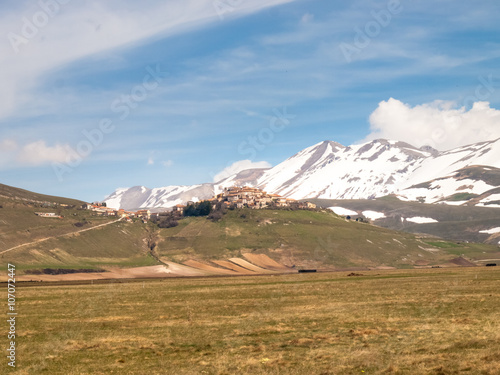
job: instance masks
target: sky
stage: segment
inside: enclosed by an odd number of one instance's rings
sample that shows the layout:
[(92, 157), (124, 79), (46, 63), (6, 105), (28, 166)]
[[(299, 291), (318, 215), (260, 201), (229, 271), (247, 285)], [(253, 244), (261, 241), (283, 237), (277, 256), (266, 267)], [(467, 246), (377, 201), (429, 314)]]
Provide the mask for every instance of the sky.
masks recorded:
[(0, 183), (48, 194), (90, 201), (100, 200), (120, 187), (185, 185), (212, 182), (245, 168), (274, 166), (305, 148), (327, 139), (349, 145), (381, 138), (401, 140), (418, 147), (428, 145), (442, 151), (467, 144), (500, 138), (500, 3), (496, 0), (471, 1), (445, 0), (422, 1), (328, 0), (150, 0), (140, 1), (44, 0), (36, 1), (4, 0), (0, 4)]

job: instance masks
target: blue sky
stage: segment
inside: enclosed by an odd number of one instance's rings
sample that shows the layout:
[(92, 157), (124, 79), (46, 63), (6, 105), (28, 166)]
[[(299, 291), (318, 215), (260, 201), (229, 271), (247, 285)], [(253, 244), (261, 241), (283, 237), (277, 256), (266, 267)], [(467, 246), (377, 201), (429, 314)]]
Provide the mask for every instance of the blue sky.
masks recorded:
[(304, 148), (327, 139), (347, 145), (381, 137), (399, 139), (420, 146), (428, 144), (441, 150), (500, 137), (500, 25), (499, 1), (468, 2), (447, 0), (397, 1), (270, 0), (102, 1), (48, 0), (38, 1), (10, 1), (0, 3), (0, 79), (0, 182), (47, 194), (68, 196), (88, 201), (101, 199), (119, 187), (142, 185), (152, 187), (210, 182), (228, 172), (246, 167), (275, 165)]

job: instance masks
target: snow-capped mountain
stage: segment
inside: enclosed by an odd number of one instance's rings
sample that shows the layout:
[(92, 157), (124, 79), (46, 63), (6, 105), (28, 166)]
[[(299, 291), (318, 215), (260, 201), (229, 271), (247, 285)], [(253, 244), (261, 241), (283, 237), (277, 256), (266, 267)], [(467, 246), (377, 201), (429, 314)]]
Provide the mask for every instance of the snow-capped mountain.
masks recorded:
[(326, 141), (305, 149), (273, 168), (267, 170), (259, 181), (259, 187), (294, 199), (311, 198), (338, 199), (367, 199), (392, 194), (396, 194), (407, 200), (420, 200), (431, 204), (458, 193), (482, 194), (499, 186), (500, 182), (483, 174), (476, 173), (474, 178), (469, 178), (459, 171), (466, 167), (483, 166), (491, 168), (488, 175), (495, 174), (495, 169), (500, 167), (500, 139), (489, 142), (484, 142), (447, 151), (441, 153), (429, 147), (418, 149), (404, 142), (378, 140), (355, 146), (345, 147), (334, 142)]
[(248, 185), (255, 186), (266, 169), (249, 169), (228, 177), (217, 183), (208, 183), (196, 185), (178, 186), (172, 186), (150, 189), (143, 186), (138, 186), (130, 188), (119, 188), (104, 200), (108, 207), (117, 208), (122, 208), (128, 210), (143, 208), (157, 209), (164, 208), (169, 208), (179, 204), (185, 204), (189, 201), (197, 201), (210, 198), (223, 191), (225, 187)]
[(265, 173), (259, 181), (259, 186), (269, 191), (295, 199), (308, 198), (362, 199), (385, 195), (396, 192), (402, 184), (407, 181), (424, 160), (432, 156), (432, 151), (424, 151), (402, 142), (382, 140), (378, 140), (363, 144), (346, 147), (334, 142), (326, 141), (305, 149)]
[(473, 202), (478, 205), (495, 206), (500, 184), (500, 139), (466, 146), (444, 152), (440, 152), (429, 147), (417, 148), (403, 142), (379, 139), (362, 144), (347, 147), (335, 142), (325, 141), (304, 149), (273, 168), (267, 169), (255, 169), (243, 171), (216, 183), (188, 186), (171, 186), (153, 189), (138, 187), (117, 190), (105, 200), (108, 206), (128, 209), (143, 208), (166, 208), (192, 200), (206, 199), (233, 185), (251, 185), (270, 192), (297, 199), (315, 198), (334, 199), (368, 199), (396, 193), (403, 200), (416, 200), (429, 203), (449, 200), (458, 205), (457, 195), (467, 198), (461, 204)]

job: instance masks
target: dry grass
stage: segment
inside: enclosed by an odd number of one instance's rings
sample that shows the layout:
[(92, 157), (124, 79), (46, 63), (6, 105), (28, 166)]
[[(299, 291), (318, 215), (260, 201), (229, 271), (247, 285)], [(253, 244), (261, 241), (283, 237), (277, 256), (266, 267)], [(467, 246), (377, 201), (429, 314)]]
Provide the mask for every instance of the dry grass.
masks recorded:
[(18, 369), (12, 373), (25, 374), (342, 374), (497, 374), (500, 367), (500, 313), (498, 309), (500, 270), (484, 268), (362, 272), (366, 276), (346, 277), (347, 273), (226, 278), (178, 279), (86, 285), (21, 287), (18, 292), (19, 315)]

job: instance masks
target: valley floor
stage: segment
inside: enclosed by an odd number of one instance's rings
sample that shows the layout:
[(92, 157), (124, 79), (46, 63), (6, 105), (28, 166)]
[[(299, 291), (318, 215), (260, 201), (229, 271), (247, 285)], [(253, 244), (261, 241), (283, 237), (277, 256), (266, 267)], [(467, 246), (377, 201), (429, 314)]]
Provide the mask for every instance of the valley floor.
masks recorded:
[[(448, 269), (357, 271), (353, 277), (348, 272), (231, 277), (122, 281), (116, 280), (74, 285), (18, 284), (17, 309), (20, 323), (17, 333), (17, 366), (13, 374), (269, 374), (497, 374), (500, 367), (500, 313), (498, 309), (500, 274), (498, 266)], [(6, 358), (0, 367), (7, 369)]]

